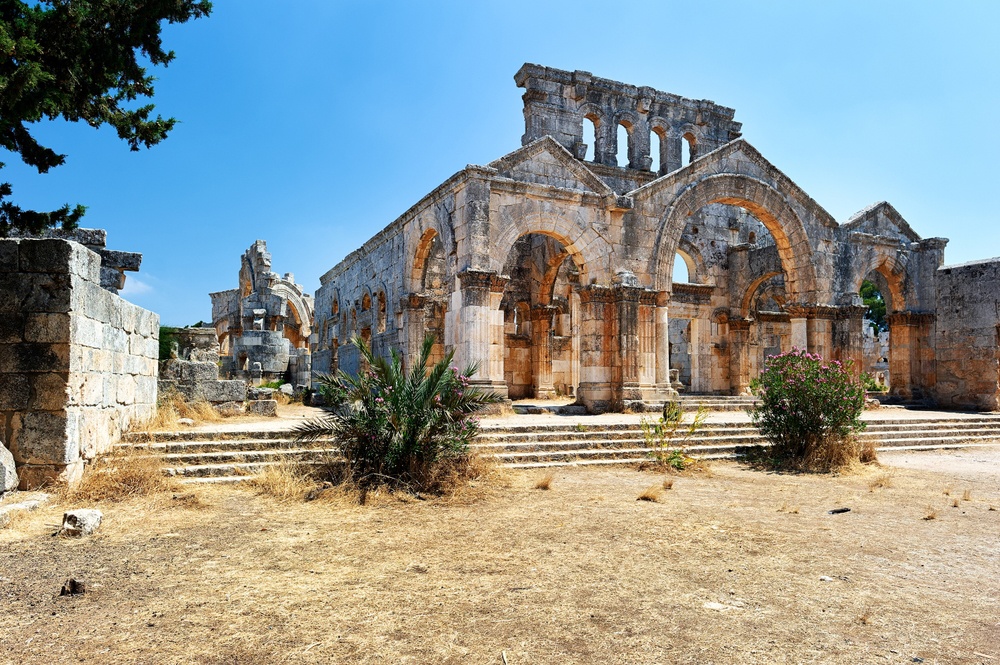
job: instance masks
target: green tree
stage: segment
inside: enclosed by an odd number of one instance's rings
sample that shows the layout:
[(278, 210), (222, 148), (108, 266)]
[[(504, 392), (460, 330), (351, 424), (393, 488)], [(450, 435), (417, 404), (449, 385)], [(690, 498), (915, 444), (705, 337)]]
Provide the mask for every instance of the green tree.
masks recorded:
[(883, 332), (888, 329), (886, 318), (886, 304), (883, 297), (876, 284), (868, 280), (863, 280), (859, 293), (864, 304), (868, 309), (865, 317), (871, 325), (876, 333)]
[[(153, 97), (155, 80), (139, 62), (165, 66), (175, 58), (173, 51), (164, 51), (160, 35), (163, 22), (181, 23), (210, 14), (212, 2), (201, 0), (0, 0), (0, 147), (16, 154), (27, 164), (44, 173), (65, 162), (66, 156), (38, 143), (28, 126), (44, 119), (62, 118), (72, 122), (83, 121), (95, 128), (110, 124), (133, 151), (156, 144), (165, 138), (177, 120), (151, 116), (153, 104), (135, 105), (136, 99)], [(0, 237), (14, 230), (36, 233), (58, 225), (72, 230), (86, 211), (83, 205), (65, 205), (50, 213), (26, 210), (6, 199), (13, 193), (10, 183), (0, 183)]]

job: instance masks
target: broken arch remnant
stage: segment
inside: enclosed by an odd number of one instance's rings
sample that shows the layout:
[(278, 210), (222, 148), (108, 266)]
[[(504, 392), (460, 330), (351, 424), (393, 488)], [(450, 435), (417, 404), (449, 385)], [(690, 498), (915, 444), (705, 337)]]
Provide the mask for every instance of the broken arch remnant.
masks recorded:
[(287, 273), (282, 277), (271, 271), (271, 257), (264, 240), (257, 240), (242, 256), (237, 288), (210, 294), (212, 301), (212, 325), (218, 334), (222, 374), (227, 377), (251, 380), (257, 383), (275, 380), (289, 381), (295, 385), (309, 385), (311, 378), (311, 358), (309, 344), (313, 314), (313, 298), (294, 282), (293, 274)]
[[(866, 336), (858, 290), (865, 275), (878, 274), (891, 307), (887, 366), (880, 368), (898, 399), (933, 399), (941, 404), (997, 408), (995, 281), (984, 288), (990, 275), (1000, 275), (997, 262), (942, 269), (945, 239), (921, 239), (889, 203), (876, 203), (841, 224), (744, 139), (732, 108), (575, 72), (525, 64), (514, 77), (523, 90), (525, 129), (520, 148), (485, 166), (468, 166), (447, 180), (320, 278), (312, 340), (314, 372), (358, 371), (361, 359), (349, 340), (356, 333), (368, 338), (377, 354), (400, 348), (407, 363), (413, 362), (427, 333), (437, 336), (436, 357), (453, 348), (458, 363), (479, 362), (478, 384), (512, 398), (571, 395), (593, 412), (620, 409), (634, 401), (656, 402), (675, 396), (677, 386), (698, 394), (741, 394), (768, 355), (798, 347), (832, 358), (854, 360), (857, 368), (876, 356)], [(672, 284), (673, 263), (678, 255), (687, 263), (690, 284)], [(618, 161), (618, 127), (625, 127), (627, 160)], [(584, 142), (585, 130), (593, 130), (593, 147)], [(965, 279), (974, 273), (980, 281), (974, 288)], [(990, 360), (971, 368), (969, 357)], [(953, 312), (954, 302), (971, 310)]]

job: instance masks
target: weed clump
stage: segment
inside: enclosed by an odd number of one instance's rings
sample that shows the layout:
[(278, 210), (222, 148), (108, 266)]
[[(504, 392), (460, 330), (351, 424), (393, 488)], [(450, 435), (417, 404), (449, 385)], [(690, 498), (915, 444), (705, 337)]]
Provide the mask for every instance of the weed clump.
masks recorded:
[(141, 455), (133, 453), (112, 454), (100, 458), (92, 464), (76, 487), (67, 490), (68, 498), (79, 501), (100, 501), (119, 502), (138, 497), (178, 490), (179, 485), (175, 479), (164, 474), (162, 458), (152, 455)]
[(650, 463), (642, 465), (668, 471), (681, 472), (698, 466), (698, 461), (687, 454), (687, 447), (692, 437), (703, 424), (709, 413), (700, 406), (690, 423), (685, 423), (679, 402), (666, 402), (660, 417), (654, 422), (643, 417), (640, 422), (646, 446), (649, 450)]

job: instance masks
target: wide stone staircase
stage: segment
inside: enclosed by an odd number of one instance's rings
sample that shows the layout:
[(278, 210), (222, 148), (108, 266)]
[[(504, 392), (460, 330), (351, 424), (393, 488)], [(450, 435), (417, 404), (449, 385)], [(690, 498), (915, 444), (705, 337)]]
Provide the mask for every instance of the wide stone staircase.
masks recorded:
[[(243, 430), (209, 434), (189, 431), (128, 434), (120, 446), (141, 454), (161, 455), (167, 466), (167, 473), (182, 477), (183, 482), (237, 482), (280, 462), (319, 462), (337, 457), (336, 444), (331, 440), (321, 440), (307, 444), (296, 442), (290, 431), (255, 430), (252, 424)], [(587, 418), (568, 418), (566, 423), (553, 423), (550, 417), (539, 423), (528, 417), (509, 419), (501, 424), (484, 425), (472, 448), (481, 453), (493, 456), (509, 468), (526, 468), (571, 465), (609, 465), (632, 464), (648, 460), (658, 449), (646, 440), (640, 423), (609, 423)], [(926, 450), (1000, 444), (1000, 414), (948, 414), (937, 412), (923, 417), (884, 417), (868, 421), (867, 428), (859, 436), (874, 443), (878, 449)], [(668, 449), (683, 445), (687, 454), (704, 460), (738, 457), (743, 447), (767, 443), (751, 424), (736, 418), (728, 423), (714, 417), (714, 422), (706, 422), (689, 438), (683, 437), (683, 429), (668, 445)]]

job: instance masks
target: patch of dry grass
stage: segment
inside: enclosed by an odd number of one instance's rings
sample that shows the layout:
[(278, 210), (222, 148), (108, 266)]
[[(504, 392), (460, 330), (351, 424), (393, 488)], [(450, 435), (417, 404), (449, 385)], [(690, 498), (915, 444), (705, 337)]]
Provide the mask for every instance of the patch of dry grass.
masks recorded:
[(555, 473), (550, 471), (545, 474), (536, 481), (534, 485), (534, 489), (541, 490), (550, 490), (555, 477)]
[(263, 470), (244, 481), (247, 486), (252, 488), (260, 495), (267, 496), (282, 501), (304, 501), (308, 493), (317, 488), (318, 484), (314, 475), (314, 470), (309, 468), (305, 465), (284, 461), (264, 467)]
[(156, 414), (153, 418), (134, 427), (132, 431), (154, 431), (175, 430), (180, 426), (178, 421), (183, 418), (191, 419), (196, 424), (218, 422), (227, 417), (217, 411), (211, 404), (204, 400), (188, 402), (177, 392), (172, 392), (161, 396), (158, 401)]
[(963, 492), (962, 500), (966, 502), (968, 502), (972, 501), (972, 495), (971, 490), (967, 489)]
[(923, 518), (923, 520), (927, 521), (934, 520), (938, 517), (938, 510), (928, 507), (926, 512)]
[(674, 483), (674, 479), (669, 477), (665, 477), (662, 483), (662, 488), (665, 490), (672, 490)]
[(885, 489), (893, 486), (893, 472), (887, 469), (879, 471), (869, 480), (868, 485), (869, 492), (875, 492), (876, 490)]
[(74, 487), (63, 489), (66, 500), (96, 502), (102, 501), (117, 502), (164, 492), (175, 491), (180, 487), (176, 479), (165, 475), (163, 460), (157, 456), (132, 452), (112, 454), (99, 458), (87, 468), (80, 483)]
[(658, 485), (653, 485), (647, 488), (637, 496), (636, 500), (639, 501), (658, 502), (662, 495), (664, 488), (662, 484), (656, 484)]

